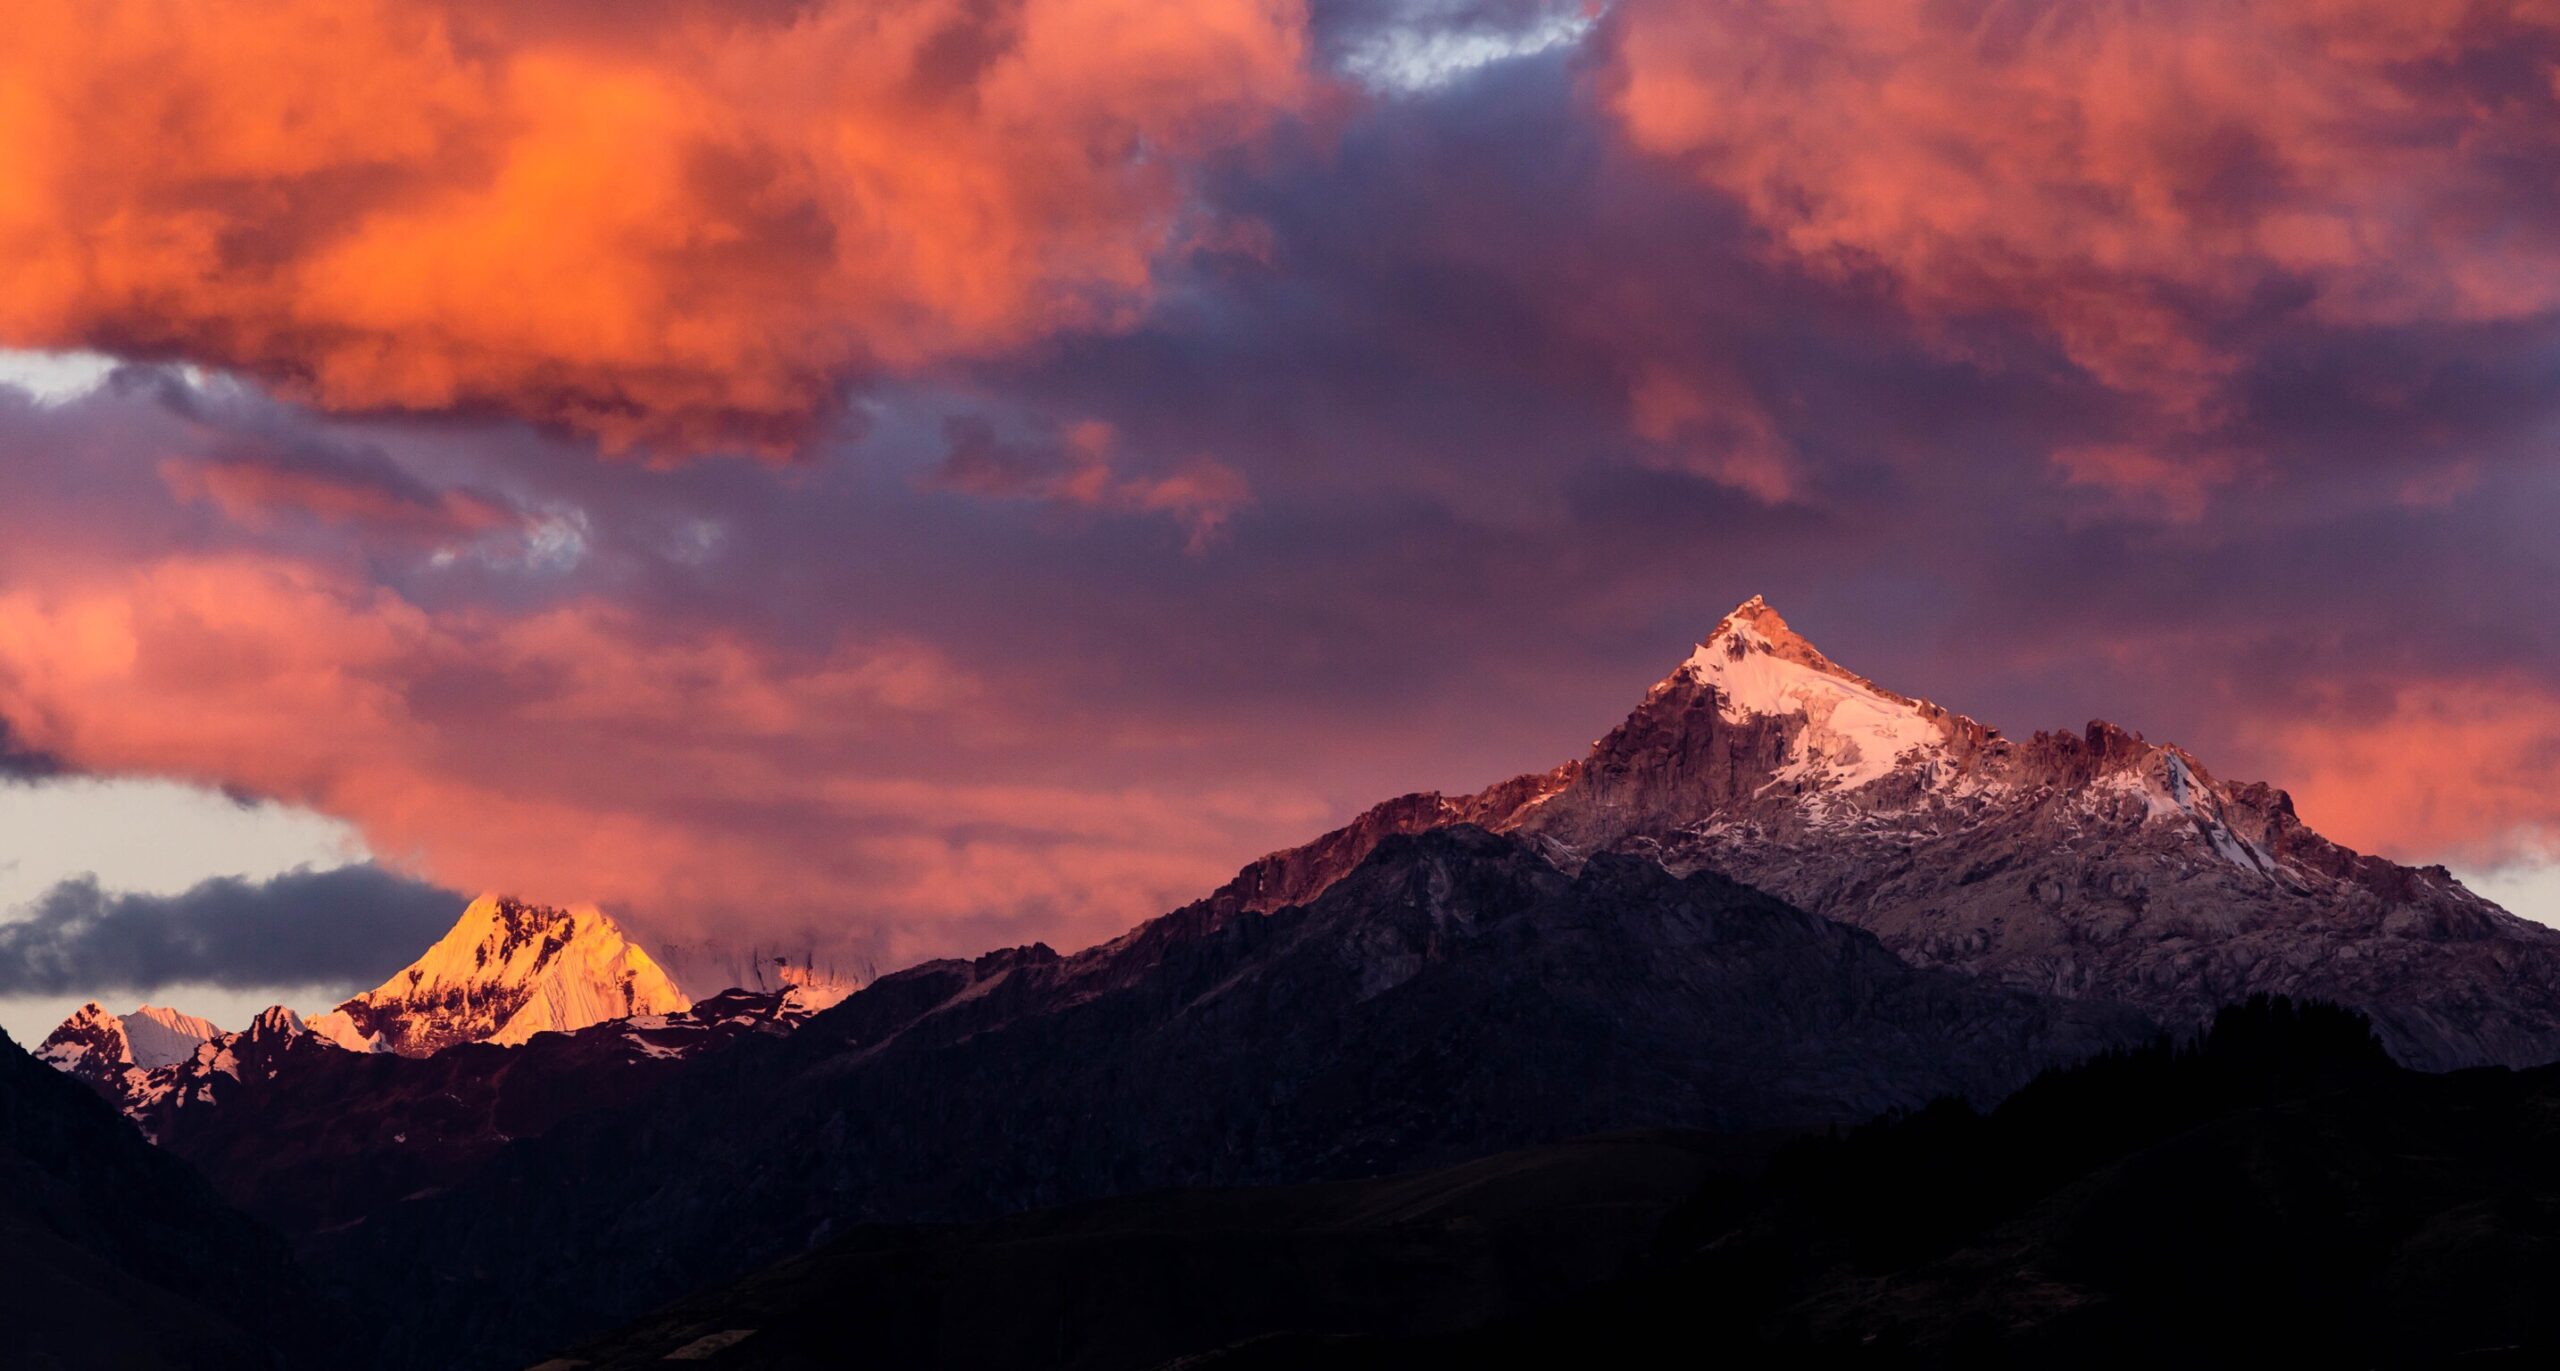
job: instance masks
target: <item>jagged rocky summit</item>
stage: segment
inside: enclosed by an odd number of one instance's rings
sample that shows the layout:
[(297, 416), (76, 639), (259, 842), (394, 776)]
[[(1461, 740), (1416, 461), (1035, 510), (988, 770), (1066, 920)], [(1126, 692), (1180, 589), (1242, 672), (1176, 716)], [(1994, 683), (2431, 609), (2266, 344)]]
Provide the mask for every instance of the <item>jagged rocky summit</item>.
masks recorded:
[(1382, 837), (1468, 822), (1518, 836), (1570, 870), (1604, 852), (1645, 855), (1681, 872), (1714, 869), (1825, 916), (1868, 929), (1914, 964), (1959, 969), (2024, 989), (2137, 1004), (2169, 1022), (2200, 1022), (2218, 1006), (2264, 991), (2335, 1000), (2367, 1012), (2401, 1061), (2435, 1070), (2484, 1063), (2524, 1066), (2560, 1058), (2560, 932), (2513, 915), (2465, 888), (2442, 867), (2412, 868), (2342, 848), (2304, 825), (2285, 792), (2261, 783), (2221, 781), (2188, 752), (2106, 723), (2019, 739), (1925, 701), (1899, 695), (1834, 663), (1757, 596), (1737, 607), (1584, 758), (1463, 796), (1409, 795), (1377, 806), (1337, 831), (1249, 866), (1225, 893), (1256, 910), (1303, 902), (1351, 870)]

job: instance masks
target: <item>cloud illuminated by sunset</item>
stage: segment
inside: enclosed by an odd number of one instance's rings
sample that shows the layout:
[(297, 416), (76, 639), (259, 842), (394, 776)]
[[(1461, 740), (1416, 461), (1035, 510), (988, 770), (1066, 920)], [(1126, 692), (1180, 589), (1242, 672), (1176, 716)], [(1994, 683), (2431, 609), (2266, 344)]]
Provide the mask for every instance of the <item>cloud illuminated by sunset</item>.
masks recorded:
[(2273, 0), (2262, 3), (1935, 3), (1931, 0), (1792, 0), (1746, 5), (1631, 0), (1614, 8), (1609, 102), (1636, 143), (1740, 199), (1780, 250), (1815, 272), (1878, 276), (1923, 315), (2013, 311), (2034, 318), (2081, 367), (2187, 416), (2215, 405), (2245, 343), (2217, 331), (2254, 311), (2297, 310), (2340, 326), (2534, 317), (2560, 305), (2560, 234), (2546, 206), (2560, 151), (2560, 97), (2547, 78), (2560, 42), (2560, 12), (2541, 0)]
[(630, 3), (35, 0), (0, 47), (0, 350), (0, 443), (0, 777), (166, 777), (297, 806), (349, 825), (378, 862), (447, 885), (605, 902), (643, 930), (830, 929), (907, 957), (1109, 936), (1385, 795), (1476, 786), (1580, 754), (1737, 599), (1760, 592), (1857, 671), (2022, 734), (2102, 716), (2295, 791), (2309, 823), (2403, 861), (2529, 862), (2554, 849), (2560, 510), (2559, 10), (2534, 0), (2055, 3), (1295, 0), (634, 0)]
[(101, 348), (237, 368), (326, 409), (494, 413), (588, 433), (610, 448), (787, 450), (821, 423), (853, 377), (1001, 348), (1054, 330), (1114, 326), (1149, 297), (1155, 264), (1184, 217), (1187, 167), (1254, 134), (1308, 95), (1296, 0), (1043, 0), (734, 5), (684, 2), (547, 9), (459, 0), (188, 4), (48, 0), (13, 9), (0, 85), (0, 250), (13, 264), (0, 345)]

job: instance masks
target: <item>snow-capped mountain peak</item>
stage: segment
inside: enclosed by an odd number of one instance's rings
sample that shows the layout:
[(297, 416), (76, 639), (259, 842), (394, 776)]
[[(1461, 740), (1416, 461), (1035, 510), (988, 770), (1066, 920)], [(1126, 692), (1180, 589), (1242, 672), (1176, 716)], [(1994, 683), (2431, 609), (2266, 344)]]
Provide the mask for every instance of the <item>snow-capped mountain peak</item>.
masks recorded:
[(591, 904), (559, 909), (487, 893), (470, 903), (457, 923), (419, 958), (371, 992), (351, 998), (327, 1016), (323, 1037), (360, 1050), (373, 1043), (407, 1055), (425, 1055), (466, 1040), (516, 1045), (543, 1031), (567, 1031), (634, 1014), (669, 1013), (686, 1009), (691, 1001), (649, 954), (632, 942), (615, 922)]
[(1711, 689), (1725, 723), (1743, 724), (1755, 718), (1801, 717), (1805, 722), (1772, 780), (1851, 790), (1886, 777), (1904, 759), (1943, 748), (1955, 731), (1951, 716), (1936, 706), (1892, 693), (1834, 663), (1794, 630), (1757, 594), (1723, 618), (1672, 675), (1654, 688), (1646, 703), (1654, 704), (1684, 685)]
[(112, 1083), (129, 1071), (145, 1072), (191, 1058), (202, 1044), (223, 1037), (223, 1031), (205, 1019), (162, 1006), (142, 1005), (128, 1015), (114, 1015), (93, 999), (79, 1007), (48, 1035), (36, 1052), (40, 1058), (56, 1068), (102, 1085)]
[(179, 1061), (192, 1055), (199, 1044), (220, 1038), (224, 1031), (209, 1020), (168, 1007), (143, 1004), (124, 1018), (124, 1027), (131, 1050), (133, 1064), (147, 1070)]
[[(2560, 989), (2506, 988), (2504, 956), (2560, 954), (2560, 933), (2521, 920), (2466, 890), (2442, 868), (2414, 869), (2340, 848), (2306, 827), (2281, 789), (2216, 778), (2188, 752), (2107, 723), (2015, 738), (1923, 700), (1895, 693), (1831, 661), (1757, 596), (1739, 605), (1582, 758), (1459, 797), (1425, 793), (1388, 801), (1311, 843), (1258, 861), (1230, 889), (1251, 909), (1310, 900), (1389, 836), (1464, 822), (1524, 838), (1569, 870), (1602, 853), (1637, 853), (1681, 872), (1709, 868), (1875, 934), (1904, 957), (2048, 992), (2113, 997), (2177, 1019), (2259, 991), (2321, 994), (2367, 1010), (2403, 1060), (2429, 1065), (2541, 1061), (2560, 1048)], [(2433, 1005), (2488, 1005), (2449, 1016)]]
[(1808, 671), (1876, 690), (1872, 683), (1830, 660), (1812, 643), (1793, 630), (1786, 621), (1762, 596), (1754, 595), (1718, 621), (1682, 667), (1695, 676), (1710, 677), (1725, 673), (1725, 665), (1758, 654), (1803, 667)]
[(85, 1076), (94, 1074), (104, 1077), (131, 1067), (134, 1061), (123, 1019), (108, 1012), (94, 999), (80, 1006), (49, 1034), (39, 1046), (36, 1056), (58, 1069)]

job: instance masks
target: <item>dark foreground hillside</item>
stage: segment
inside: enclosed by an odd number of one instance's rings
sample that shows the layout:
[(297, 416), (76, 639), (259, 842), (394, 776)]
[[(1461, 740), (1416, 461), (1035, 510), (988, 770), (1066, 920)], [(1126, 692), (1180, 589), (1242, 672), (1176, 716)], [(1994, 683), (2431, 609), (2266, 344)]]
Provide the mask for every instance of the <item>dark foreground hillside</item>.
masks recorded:
[(1194, 1364), (1226, 1371), (1306, 1365), (1375, 1369), (1449, 1357), (1499, 1365), (1631, 1364), (1670, 1337), (1762, 1364), (1972, 1368), (2184, 1365), (2460, 1367), (2552, 1364), (2560, 1336), (2560, 1068), (2427, 1075), (2393, 1067), (2354, 1015), (2276, 1000), (2226, 1011), (2201, 1045), (2111, 1057), (2043, 1080), (1986, 1117), (1952, 1104), (1783, 1151), (1760, 1184), (1751, 1217), (1728, 1225), (1702, 1214), (1700, 1239), (1683, 1258), (1595, 1293), (1449, 1338), (1314, 1342), (1286, 1337), (1229, 1349)]
[(38, 1061), (0, 1033), (0, 1365), (12, 1371), (159, 1371), (241, 1371), (291, 1365), (299, 1352), (321, 1345), (337, 1330), (310, 1305), (283, 1240), (221, 1203), (207, 1183), (183, 1163), (153, 1147), (84, 1084)]
[(775, 1370), (839, 1365), (852, 1347), (894, 1364), (981, 1368), (1375, 1368), (1664, 1364), (1664, 1348), (1701, 1364), (1928, 1366), (2217, 1365), (2487, 1366), (2548, 1364), (2560, 1335), (2560, 1069), (2424, 1075), (2392, 1066), (2356, 1016), (2277, 1000), (2226, 1011), (2201, 1043), (2114, 1055), (2041, 1080), (1987, 1116), (1955, 1103), (1779, 1148), (1763, 1169), (1751, 1148), (1662, 1135), (1535, 1150), (1435, 1173), (1326, 1187), (1138, 1196), (966, 1229), (872, 1229), (728, 1287), (702, 1294), (569, 1355), (596, 1367), (637, 1367), (690, 1346), (706, 1366)]
[(697, 1356), (748, 1329), (710, 1363), (767, 1368), (842, 1367), (857, 1350), (864, 1364), (905, 1367), (1142, 1367), (1284, 1329), (1420, 1334), (1462, 1331), (1658, 1262), (1653, 1244), (1666, 1219), (1714, 1194), (1736, 1194), (1765, 1161), (1772, 1140), (1651, 1132), (1511, 1152), (1439, 1171), (1341, 1184), (1163, 1192), (1047, 1211), (976, 1226), (863, 1228), (814, 1252), (678, 1304), (563, 1358), (597, 1368), (654, 1367), (689, 1347)]

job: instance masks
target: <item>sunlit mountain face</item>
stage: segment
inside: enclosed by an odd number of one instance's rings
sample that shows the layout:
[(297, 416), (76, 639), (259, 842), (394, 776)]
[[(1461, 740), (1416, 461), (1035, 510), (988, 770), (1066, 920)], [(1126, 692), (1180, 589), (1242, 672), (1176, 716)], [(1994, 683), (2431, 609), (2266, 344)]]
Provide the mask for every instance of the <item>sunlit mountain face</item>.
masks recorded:
[[(1949, 1364), (2194, 1338), (2240, 1312), (2134, 1269), (2183, 1245), (2110, 1226), (2223, 1145), (2148, 1161), (2119, 1210), (1947, 1177), (1925, 1121), (1814, 1165), (1785, 1139), (1955, 1097), (1984, 1112), (2042, 1071), (2211, 1033), (2132, 1073), (2161, 1116), (2246, 1132), (2259, 1108), (2471, 1159), (2421, 1179), (2356, 1150), (2371, 1195), (2540, 1194), (2531, 1152), (2469, 1151), (2420, 1107), (2529, 1120), (2560, 1035), (2560, 229), (2560, 16), (2546, 0), (2019, 0), (630, 0), (24, 0), (0, 65), (0, 1005), (2, 1118), (0, 1236), (35, 1295), (6, 1345), (57, 1365), (827, 1364), (818, 1310), (980, 1309), (974, 1290), (1027, 1288), (1017, 1318), (872, 1319), (894, 1364), (1193, 1365), (1508, 1346), (1492, 1312), (1587, 1296), (1648, 1319), (1694, 1243), (1765, 1274), (1733, 1347), (1798, 1358), (1865, 1344)], [(2560, 1339), (2484, 1294), (2403, 1316), (2385, 1271), (2531, 1270), (2515, 1204), (2400, 1255), (2379, 1219), (2321, 1285), (2330, 1346), (2418, 1362)], [(1914, 1224), (1807, 1209), (1789, 1177), (1896, 1174), (1958, 1201)], [(2098, 1194), (2153, 1135), (2018, 1175)], [(1598, 1360), (1587, 1304), (1519, 1329)], [(1971, 1279), (1963, 1328), (1885, 1298)], [(2070, 1110), (1977, 1122), (1993, 1140), (2070, 1134)], [(1733, 1252), (1844, 1255), (1852, 1285)], [(2001, 1284), (1997, 1253), (2032, 1253), (2051, 1300)], [(1141, 1197), (1165, 1185), (1218, 1190), (1186, 1219)], [(1677, 1131), (1622, 1154), (1572, 1140), (1634, 1128)], [(1296, 1272), (1247, 1301), (1222, 1263)], [(2426, 1083), (2481, 1065), (2508, 1085)]]

